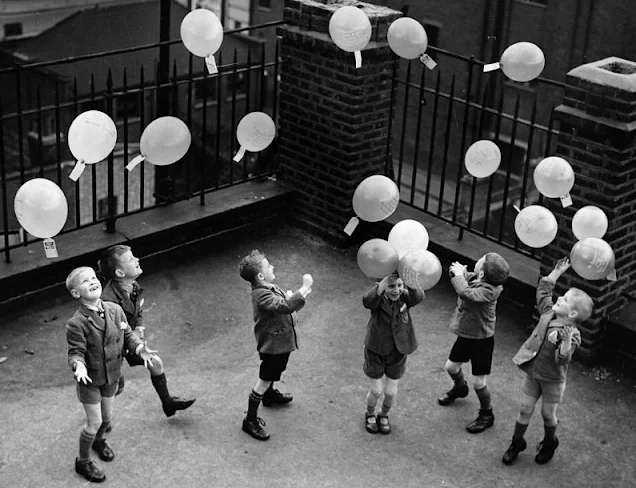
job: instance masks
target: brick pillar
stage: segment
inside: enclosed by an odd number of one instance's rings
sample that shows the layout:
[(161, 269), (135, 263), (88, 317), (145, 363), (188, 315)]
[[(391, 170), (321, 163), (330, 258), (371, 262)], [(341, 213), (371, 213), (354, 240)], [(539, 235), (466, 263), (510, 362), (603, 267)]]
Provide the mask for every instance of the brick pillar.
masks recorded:
[(583, 341), (579, 356), (583, 361), (596, 359), (603, 340), (607, 322), (602, 319), (624, 306), (627, 300), (621, 294), (634, 289), (636, 278), (636, 169), (636, 63), (613, 57), (573, 68), (567, 75), (564, 101), (556, 110), (556, 118), (561, 122), (556, 154), (570, 162), (576, 174), (575, 184), (571, 193), (573, 205), (564, 209), (558, 200), (551, 199), (547, 204), (557, 217), (560, 227), (555, 241), (547, 247), (541, 262), (541, 274), (545, 275), (552, 269), (557, 258), (569, 253), (576, 240), (571, 229), (572, 218), (576, 211), (586, 205), (595, 205), (605, 212), (609, 221), (608, 233), (603, 237), (612, 247), (616, 256), (617, 283), (605, 280), (593, 281), (582, 280), (574, 271), (569, 271), (558, 285), (557, 293), (562, 294), (568, 287), (575, 286), (584, 290), (594, 299), (596, 306), (595, 314), (581, 329)]
[[(353, 215), (352, 197), (356, 187), (366, 176), (385, 173), (392, 98), (391, 94), (394, 57), (386, 39), (389, 23), (401, 16), (401, 12), (384, 7), (351, 0), (287, 0), (284, 12), (285, 26), (278, 28), (284, 62), (281, 68), (279, 122), (279, 154), (281, 165), (279, 176), (300, 193), (293, 214), (299, 223), (337, 243), (344, 244), (349, 237), (342, 230)], [(344, 5), (358, 6), (368, 15), (373, 28), (370, 42), (362, 52), (362, 67), (355, 69), (354, 53), (342, 51), (331, 39), (328, 28), (331, 15)]]

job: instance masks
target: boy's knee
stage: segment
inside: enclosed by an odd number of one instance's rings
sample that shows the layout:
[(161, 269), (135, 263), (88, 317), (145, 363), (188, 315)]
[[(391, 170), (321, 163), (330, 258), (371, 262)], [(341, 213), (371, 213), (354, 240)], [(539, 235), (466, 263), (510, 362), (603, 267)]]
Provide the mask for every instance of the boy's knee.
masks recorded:
[(385, 389), (385, 393), (386, 395), (395, 396), (397, 392), (398, 388), (398, 380), (395, 380), (387, 379), (387, 381)]
[(461, 369), (461, 363), (456, 363), (452, 361), (448, 360), (447, 360), (445, 364), (445, 368), (448, 373), (453, 374), (457, 374)]
[(485, 376), (477, 376), (473, 378), (473, 386), (475, 390), (480, 390), (487, 386), (487, 381)]
[(378, 398), (382, 395), (383, 391), (382, 383), (381, 379), (379, 380), (372, 380), (370, 385), (369, 392), (369, 393), (377, 398)]
[(159, 375), (163, 373), (164, 371), (163, 364), (162, 360), (158, 357), (152, 360), (152, 365), (147, 366), (152, 375)]

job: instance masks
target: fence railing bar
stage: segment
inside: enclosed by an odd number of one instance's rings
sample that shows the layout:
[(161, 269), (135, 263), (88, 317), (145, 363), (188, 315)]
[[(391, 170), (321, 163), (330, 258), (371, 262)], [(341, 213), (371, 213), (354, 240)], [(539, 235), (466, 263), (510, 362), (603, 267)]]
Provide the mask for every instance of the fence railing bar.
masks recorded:
[(424, 209), (426, 212), (428, 208), (432, 174), (433, 164), (433, 160), (435, 148), (437, 121), (437, 117), (439, 105), (439, 90), (441, 82), (441, 73), (439, 69), (437, 72), (436, 84), (436, 88), (434, 96), (433, 116), (432, 120), (429, 153), (425, 198), (424, 203)]

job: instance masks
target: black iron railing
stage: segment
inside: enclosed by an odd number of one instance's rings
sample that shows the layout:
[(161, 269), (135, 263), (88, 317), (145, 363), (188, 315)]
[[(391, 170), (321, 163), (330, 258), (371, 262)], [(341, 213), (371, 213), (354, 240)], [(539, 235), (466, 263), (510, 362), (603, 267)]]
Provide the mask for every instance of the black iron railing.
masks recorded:
[[(519, 209), (542, 200), (533, 183), (533, 169), (540, 160), (554, 153), (558, 133), (553, 116), (553, 108), (561, 103), (564, 84), (541, 77), (528, 83), (518, 83), (507, 80), (501, 72), (483, 73), (484, 62), (430, 46), (429, 53), (437, 60), (438, 66), (431, 71), (417, 60), (396, 62), (393, 79), (395, 107), (392, 130), (392, 146), (388, 148), (389, 168), (400, 188), (402, 202), (439, 218), (459, 228), (459, 238), (467, 231), (534, 257), (537, 253), (518, 241), (514, 231), (514, 219)], [(496, 143), (501, 151), (501, 165), (491, 177), (475, 179), (464, 167), (464, 154), (472, 142), (486, 138)]]
[[(210, 76), (203, 59), (194, 57), (183, 48), (180, 39), (92, 54), (43, 62), (24, 62), (5, 53), (0, 75), (0, 183), (2, 214), (0, 246), (9, 262), (11, 250), (37, 240), (21, 230), (13, 211), (13, 199), (18, 188), (26, 181), (36, 177), (48, 178), (62, 188), (69, 204), (69, 217), (62, 233), (105, 222), (107, 232), (114, 232), (117, 218), (195, 196), (205, 205), (206, 193), (270, 174), (276, 171), (273, 155), (276, 146), (257, 154), (248, 153), (238, 164), (232, 160), (238, 149), (235, 130), (241, 118), (251, 111), (264, 111), (276, 121), (279, 66), (281, 62), (278, 43), (269, 46), (261, 37), (251, 36), (252, 31), (275, 28), (283, 22), (279, 21), (224, 32), (224, 47), (231, 38), (234, 48), (223, 48), (216, 56), (218, 72)], [(106, 161), (88, 166), (77, 182), (67, 177), (75, 162), (68, 148), (66, 136), (70, 124), (77, 115), (89, 109), (101, 110), (116, 122), (118, 133), (117, 145)], [(125, 169), (126, 164), (139, 153), (139, 139), (143, 130), (153, 119), (164, 115), (177, 116), (189, 126), (192, 137), (191, 148), (182, 160), (165, 168), (142, 163), (131, 173)], [(159, 52), (172, 45), (169, 70), (158, 65)], [(139, 59), (148, 51), (152, 62), (140, 65)], [(170, 72), (168, 79), (160, 73)]]

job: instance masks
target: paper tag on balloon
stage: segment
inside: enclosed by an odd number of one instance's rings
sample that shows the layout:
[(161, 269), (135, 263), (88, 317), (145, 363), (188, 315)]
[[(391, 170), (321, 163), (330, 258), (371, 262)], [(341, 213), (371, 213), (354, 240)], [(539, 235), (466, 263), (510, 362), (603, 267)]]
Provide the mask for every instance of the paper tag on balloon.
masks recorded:
[(83, 161), (77, 161), (75, 166), (71, 173), (70, 172), (69, 178), (74, 181), (77, 181), (82, 174), (85, 168), (85, 165)]
[(128, 165), (126, 167), (127, 170), (131, 171), (139, 164), (146, 159), (143, 155), (138, 155), (130, 161)]
[(495, 63), (485, 64), (483, 68), (483, 72), (487, 72), (494, 71), (500, 69), (500, 63), (498, 62)]
[(205, 63), (209, 74), (214, 74), (218, 73), (218, 71), (214, 56), (212, 54), (205, 57)]
[(56, 247), (55, 241), (51, 238), (48, 238), (43, 240), (43, 244), (45, 252), (46, 257), (49, 258), (55, 258), (59, 257), (58, 254)]
[(355, 230), (359, 223), (359, 219), (356, 217), (352, 217), (349, 221), (347, 225), (345, 226), (344, 231), (347, 235), (351, 236), (354, 230)]
[(419, 59), (429, 70), (433, 70), (437, 65), (437, 64), (429, 55), (425, 53), (421, 55)]
[(573, 204), (570, 194), (569, 195), (569, 192), (564, 195), (560, 197), (560, 198), (562, 205), (564, 208), (569, 206)]
[(241, 146), (236, 154), (233, 159), (235, 162), (239, 162), (244, 156), (246, 151), (245, 147)]
[(360, 51), (355, 51), (354, 54), (355, 62), (355, 66), (356, 68), (360, 68), (362, 64), (362, 60), (361, 53)]
[(617, 282), (617, 274), (615, 269), (611, 269), (613, 270), (607, 275), (606, 279), (609, 281)]

